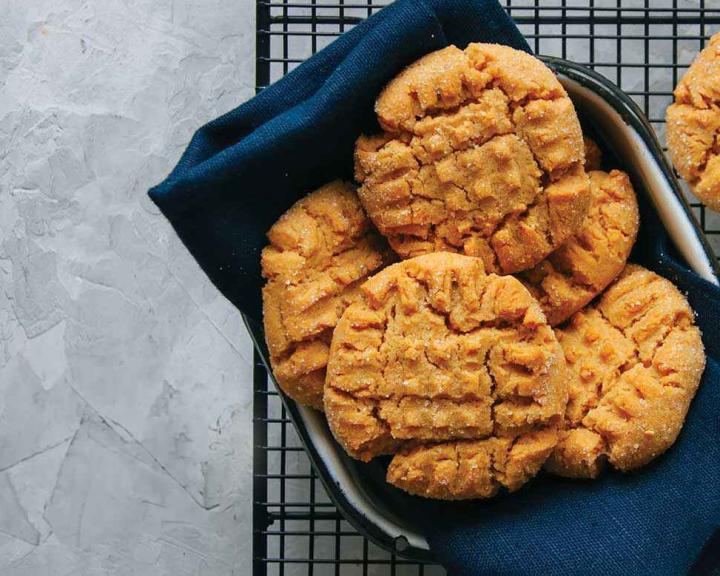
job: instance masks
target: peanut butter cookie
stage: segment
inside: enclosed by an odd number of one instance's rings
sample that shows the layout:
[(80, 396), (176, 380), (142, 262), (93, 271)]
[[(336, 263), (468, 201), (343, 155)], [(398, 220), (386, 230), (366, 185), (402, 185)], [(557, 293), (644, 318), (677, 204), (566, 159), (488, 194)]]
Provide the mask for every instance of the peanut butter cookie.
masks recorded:
[(566, 401), (564, 356), (536, 301), (515, 278), (484, 274), (482, 260), (452, 253), (432, 253), (392, 265), (369, 279), (362, 287), (363, 299), (347, 307), (332, 338), (324, 398), (326, 416), (334, 436), (351, 456), (366, 461), (378, 455), (398, 452), (388, 470), (387, 481), (409, 492), (428, 497), (451, 499), (490, 497), (502, 486), (514, 491), (536, 473), (552, 450)]
[(629, 264), (617, 281), (607, 290), (598, 303), (575, 314), (567, 327), (556, 331), (572, 374), (569, 384), (569, 399), (565, 416), (565, 430), (560, 433), (560, 440), (545, 467), (560, 476), (596, 478), (607, 459), (617, 470), (628, 471), (643, 466), (667, 450), (678, 436), (705, 367), (705, 356), (700, 331), (694, 324), (694, 315), (685, 298), (671, 282), (639, 266)]
[(667, 127), (666, 132), (668, 146), (672, 160), (678, 172), (689, 184), (695, 195), (710, 208), (720, 212), (720, 32), (711, 38), (708, 45), (700, 53), (674, 90), (675, 102), (668, 107), (666, 114)]
[(388, 84), (376, 102), (376, 114), (384, 131), (381, 135), (359, 137), (355, 152), (355, 175), (361, 185), (358, 194), (369, 216), (402, 259), (440, 250), (482, 257), (489, 272), (513, 273), (534, 266), (579, 229), (589, 202), (589, 184), (584, 168), (583, 135), (572, 103), (552, 71), (531, 55), (501, 45), (471, 44), (464, 50), (451, 46), (421, 58)]
[(299, 402), (321, 409), (326, 367), (332, 331), (345, 308), (360, 295), (359, 286), (371, 274), (388, 262), (390, 252), (385, 242), (372, 227), (351, 185), (340, 181), (335, 181), (306, 196), (291, 207), (268, 231), (269, 244), (262, 252), (262, 274), (268, 281), (263, 289), (263, 304), (265, 335), (275, 378), (285, 392)]
[(590, 208), (580, 231), (536, 267), (520, 274), (520, 279), (538, 300), (551, 325), (560, 324), (602, 292), (622, 271), (635, 241), (639, 225), (639, 214), (637, 200), (629, 178), (624, 172), (614, 170), (609, 173), (594, 171), (589, 173), (592, 196)]

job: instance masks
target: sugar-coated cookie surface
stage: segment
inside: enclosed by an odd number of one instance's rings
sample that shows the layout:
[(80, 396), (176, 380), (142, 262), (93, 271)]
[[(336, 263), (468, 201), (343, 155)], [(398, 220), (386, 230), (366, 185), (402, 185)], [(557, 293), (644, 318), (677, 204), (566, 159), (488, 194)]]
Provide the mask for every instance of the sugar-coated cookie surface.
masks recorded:
[(464, 51), (452, 46), (422, 57), (389, 83), (376, 102), (376, 112), (383, 134), (358, 138), (355, 153), (355, 174), (361, 185), (358, 193), (369, 216), (402, 258), (438, 251), (458, 252), (482, 258), (487, 271), (509, 273), (533, 267), (579, 229), (589, 202), (589, 184), (584, 168), (583, 135), (572, 103), (552, 71), (531, 55), (502, 45), (471, 44)]
[(269, 349), (272, 368), (277, 381), (288, 395), (299, 402), (321, 409), (325, 371), (332, 331), (345, 308), (359, 296), (359, 285), (389, 260), (387, 244), (372, 228), (351, 185), (335, 180), (300, 200), (289, 209), (268, 232), (270, 243), (262, 252), (262, 273), (267, 282), (263, 290), (263, 315), (266, 341)]
[(451, 253), (433, 253), (395, 264), (374, 275), (360, 288), (364, 297), (346, 308), (332, 338), (324, 398), (325, 410), (333, 435), (351, 456), (363, 460), (399, 451), (388, 469), (388, 481), (405, 490), (422, 496), (451, 499), (489, 497), (502, 486), (515, 490), (539, 470), (551, 450), (566, 401), (564, 356), (536, 301), (515, 278), (484, 274), (482, 260)]
[(720, 32), (711, 38), (708, 44), (700, 53), (674, 90), (675, 102), (668, 107), (666, 114), (667, 127), (666, 132), (669, 151), (673, 162), (678, 172), (689, 184), (695, 195), (705, 204), (713, 210), (720, 211)]
[(678, 436), (705, 367), (705, 356), (700, 331), (694, 324), (694, 315), (685, 298), (671, 282), (637, 265), (628, 265), (620, 277), (604, 294), (598, 303), (576, 313), (566, 327), (556, 330), (572, 376), (569, 382), (569, 397), (565, 417), (565, 429), (560, 432), (560, 439), (545, 467), (552, 472), (567, 477), (596, 477), (607, 459), (618, 470), (627, 471), (643, 466), (667, 450)]
[(637, 200), (629, 178), (624, 172), (614, 170), (609, 173), (594, 171), (589, 173), (592, 197), (588, 213), (579, 232), (534, 268), (520, 274), (520, 279), (538, 300), (551, 325), (560, 324), (602, 292), (622, 271), (636, 239), (639, 226), (639, 214)]
[(388, 468), (387, 481), (413, 494), (429, 498), (451, 500), (491, 498), (496, 495), (502, 487), (510, 491), (517, 490), (535, 476), (557, 443), (557, 429), (552, 426), (539, 428), (517, 437), (491, 437), (486, 439), (449, 442), (438, 444), (405, 448), (395, 455)]

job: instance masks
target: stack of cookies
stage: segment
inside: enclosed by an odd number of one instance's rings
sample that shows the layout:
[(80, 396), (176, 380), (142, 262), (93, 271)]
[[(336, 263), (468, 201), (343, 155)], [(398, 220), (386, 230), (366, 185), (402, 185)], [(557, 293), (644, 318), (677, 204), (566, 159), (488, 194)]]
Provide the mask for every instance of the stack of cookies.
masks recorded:
[(501, 45), (471, 44), (464, 51), (452, 46), (421, 58), (388, 84), (375, 103), (381, 133), (359, 136), (355, 151), (356, 185), (335, 181), (299, 200), (270, 230), (262, 259), (265, 332), (275, 379), (289, 397), (323, 411), (334, 436), (349, 455), (363, 461), (392, 454), (386, 480), (409, 493), (440, 499), (486, 498), (521, 487), (542, 469), (566, 477), (595, 478), (607, 462), (620, 471), (638, 469), (668, 449), (677, 438), (704, 369), (705, 355), (693, 313), (683, 295), (666, 279), (627, 261), (639, 230), (638, 204), (629, 177), (619, 170), (601, 171), (601, 150), (583, 135), (573, 104), (552, 71), (528, 54)]

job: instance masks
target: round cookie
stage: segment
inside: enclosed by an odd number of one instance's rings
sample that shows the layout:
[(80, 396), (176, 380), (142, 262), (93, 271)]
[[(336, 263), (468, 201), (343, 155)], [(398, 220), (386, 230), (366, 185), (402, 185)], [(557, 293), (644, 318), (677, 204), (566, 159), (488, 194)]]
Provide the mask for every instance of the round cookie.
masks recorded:
[(409, 492), (428, 497), (450, 499), (491, 497), (503, 486), (513, 491), (536, 473), (552, 450), (566, 401), (564, 356), (536, 301), (515, 278), (484, 274), (482, 260), (452, 253), (432, 253), (392, 265), (369, 279), (361, 288), (364, 298), (346, 308), (332, 338), (324, 398), (326, 417), (336, 439), (352, 457), (366, 461), (378, 455), (398, 452), (388, 468), (387, 481)]
[(678, 172), (689, 184), (695, 195), (712, 210), (720, 211), (720, 32), (711, 38), (708, 44), (700, 53), (674, 90), (675, 101), (666, 111), (666, 132), (668, 147), (672, 160)]
[(556, 330), (572, 376), (569, 381), (569, 397), (565, 417), (565, 428), (560, 434), (560, 439), (545, 467), (550, 471), (565, 477), (592, 478), (598, 476), (606, 460), (623, 472), (641, 467), (667, 450), (676, 441), (705, 367), (705, 356), (700, 331), (694, 324), (694, 315), (685, 298), (671, 282), (639, 266), (629, 264), (624, 272), (595, 305), (576, 313), (566, 327)]
[(623, 172), (614, 170), (609, 173), (594, 171), (589, 173), (592, 196), (590, 208), (580, 231), (536, 267), (519, 275), (520, 279), (538, 300), (550, 324), (554, 326), (563, 322), (604, 290), (622, 271), (636, 239), (639, 226), (639, 211), (636, 197), (628, 176)]
[(358, 194), (369, 216), (402, 259), (442, 250), (481, 257), (488, 272), (512, 273), (534, 266), (579, 229), (589, 202), (589, 184), (584, 168), (583, 135), (572, 103), (552, 71), (531, 55), (505, 46), (490, 44), (470, 44), (464, 51), (453, 46), (431, 53), (414, 63), (388, 84), (376, 102), (376, 112), (383, 134), (358, 138), (355, 151), (355, 176), (361, 184)]
[(262, 274), (268, 281), (263, 289), (263, 320), (273, 373), (284, 392), (299, 402), (321, 409), (326, 367), (332, 331), (345, 308), (360, 296), (359, 287), (366, 278), (389, 261), (389, 251), (384, 240), (372, 227), (351, 185), (335, 180), (298, 201), (268, 231), (269, 244), (262, 252)]

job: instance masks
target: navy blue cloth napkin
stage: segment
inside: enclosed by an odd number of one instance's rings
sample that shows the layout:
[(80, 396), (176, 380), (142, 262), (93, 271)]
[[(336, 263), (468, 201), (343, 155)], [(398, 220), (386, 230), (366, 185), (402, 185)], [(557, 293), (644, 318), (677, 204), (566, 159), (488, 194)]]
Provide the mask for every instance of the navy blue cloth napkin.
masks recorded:
[[(259, 257), (268, 227), (299, 197), (333, 178), (351, 177), (353, 144), (360, 131), (376, 129), (371, 106), (383, 85), (406, 65), (426, 53), (453, 43), (463, 48), (470, 41), (498, 42), (529, 51), (528, 45), (496, 0), (398, 0), (349, 32), (250, 101), (199, 129), (171, 175), (149, 193), (209, 277), (231, 302), (255, 321), (261, 318)], [(669, 278), (687, 292), (698, 317), (711, 359), (685, 428), (676, 446), (664, 457), (638, 475), (607, 474), (598, 482), (577, 482), (541, 477), (519, 492), (492, 501), (458, 505), (413, 499), (413, 507), (438, 560), (454, 575), (679, 574), (713, 565), (717, 557), (711, 545), (695, 563), (703, 545), (720, 523), (720, 367), (712, 358), (720, 358), (720, 291), (691, 272), (670, 253), (666, 234), (653, 215), (644, 219), (641, 262)]]

